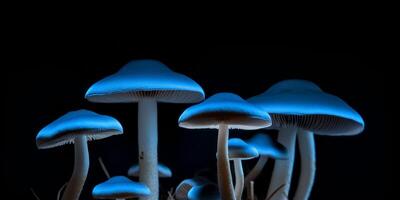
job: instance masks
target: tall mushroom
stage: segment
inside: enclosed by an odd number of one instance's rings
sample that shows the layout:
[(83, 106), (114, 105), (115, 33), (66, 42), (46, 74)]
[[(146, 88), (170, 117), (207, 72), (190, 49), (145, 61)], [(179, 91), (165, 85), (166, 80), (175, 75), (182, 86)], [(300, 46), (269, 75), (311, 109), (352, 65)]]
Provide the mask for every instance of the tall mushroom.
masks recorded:
[(92, 85), (86, 93), (85, 98), (92, 102), (107, 103), (125, 103), (138, 102), (138, 133), (139, 163), (141, 170), (139, 180), (147, 185), (150, 189), (152, 194), (148, 197), (140, 199), (153, 200), (158, 200), (159, 186), (158, 173), (157, 148), (158, 142), (157, 119), (157, 102), (176, 103), (193, 103), (198, 102), (204, 99), (204, 93), (202, 89), (196, 82), (184, 75), (174, 72), (161, 62), (154, 60), (136, 60), (128, 63), (121, 68), (118, 72), (103, 79)]
[(62, 200), (78, 200), (87, 176), (89, 168), (89, 154), (87, 145), (87, 141), (100, 139), (115, 135), (122, 134), (123, 130), (122, 126), (116, 119), (109, 116), (102, 115), (86, 110), (76, 110), (78, 111), (73, 111), (66, 114), (44, 127), (38, 134), (36, 138), (36, 144), (39, 149), (45, 149), (59, 146), (70, 143), (74, 143), (75, 151), (75, 157), (73, 173), (63, 194)]
[(151, 193), (148, 187), (144, 184), (132, 181), (124, 176), (114, 176), (104, 182), (97, 185), (93, 188), (92, 193), (93, 198), (98, 199), (126, 199), (149, 196)]
[(228, 140), (228, 148), (229, 160), (233, 160), (234, 164), (235, 180), (235, 187), (234, 187), (236, 199), (241, 200), (242, 198), (242, 194), (244, 187), (244, 174), (242, 164), (242, 160), (247, 160), (255, 158), (259, 156), (259, 154), (257, 150), (252, 146), (248, 144), (242, 140), (238, 138), (233, 138)]
[(278, 136), (278, 142), (282, 143), (288, 150), (289, 155), (289, 159), (285, 161), (276, 160), (272, 180), (268, 192), (267, 199), (279, 186), (284, 186), (284, 190), (273, 195), (272, 199), (279, 199), (288, 195), (294, 159), (296, 132), (299, 131), (298, 135), (301, 158), (301, 173), (297, 191), (295, 195), (296, 200), (300, 200), (308, 199), (314, 179), (315, 171), (315, 150), (313, 136), (312, 132), (322, 135), (354, 135), (360, 133), (364, 127), (364, 121), (360, 115), (340, 98), (324, 92), (316, 85), (312, 82), (301, 80), (286, 80), (276, 84), (262, 94), (248, 100), (261, 107), (265, 112), (270, 113), (273, 120), (273, 128), (281, 130)]
[(218, 129), (217, 158), (218, 183), (222, 199), (227, 200), (234, 200), (235, 198), (228, 156), (228, 147), (229, 129), (243, 129), (247, 130), (258, 129), (270, 126), (271, 122), (269, 115), (258, 108), (244, 100), (238, 95), (231, 93), (219, 93), (212, 96), (203, 102), (199, 104), (190, 107), (183, 112), (179, 119), (179, 126), (191, 129), (203, 129), (207, 128), (214, 129)]
[(270, 136), (265, 134), (259, 133), (247, 140), (246, 141), (248, 144), (256, 148), (260, 156), (259, 159), (256, 164), (250, 172), (246, 175), (245, 180), (245, 184), (247, 188), (247, 195), (249, 200), (251, 194), (250, 190), (250, 185), (251, 181), (255, 181), (253, 180), (258, 177), (270, 157), (271, 158), (277, 160), (285, 160), (288, 158), (287, 151), (285, 147), (279, 143), (273, 140)]

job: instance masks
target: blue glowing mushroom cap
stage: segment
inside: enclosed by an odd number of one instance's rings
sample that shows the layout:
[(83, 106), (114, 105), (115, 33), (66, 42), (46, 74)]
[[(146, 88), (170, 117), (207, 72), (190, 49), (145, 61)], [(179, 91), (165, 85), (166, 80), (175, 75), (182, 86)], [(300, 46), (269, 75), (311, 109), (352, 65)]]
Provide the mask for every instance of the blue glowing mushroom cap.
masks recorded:
[(74, 143), (74, 137), (82, 135), (86, 135), (88, 140), (93, 140), (102, 139), (114, 135), (123, 134), (123, 129), (120, 123), (114, 118), (109, 116), (97, 114), (97, 113), (88, 110), (80, 109), (82, 110), (73, 111), (69, 112), (41, 129), (36, 138), (36, 144), (39, 149), (43, 149), (50, 148), (63, 145), (67, 143)]
[(247, 142), (247, 143), (257, 149), (257, 150), (260, 155), (261, 156), (265, 156), (270, 157), (274, 159), (278, 159), (283, 160), (288, 159), (288, 153), (286, 148), (281, 144), (272, 139), (269, 135), (264, 134), (260, 133), (245, 141)]
[[(167, 178), (172, 177), (172, 171), (165, 165), (161, 163), (158, 163), (158, 176), (162, 178)], [(139, 177), (140, 173), (140, 166), (137, 164), (133, 164), (128, 170), (128, 176), (135, 177)]]
[(144, 184), (136, 182), (133, 181), (123, 176), (115, 176), (100, 184), (96, 185), (92, 191), (92, 194), (93, 198), (98, 199), (113, 199), (145, 197), (150, 195), (151, 193), (150, 189)]
[(161, 62), (154, 60), (134, 60), (123, 66), (118, 72), (99, 81), (92, 85), (88, 90), (85, 96), (89, 101), (103, 103), (119, 103), (136, 102), (143, 98), (149, 97), (154, 98), (161, 102), (178, 103), (193, 103), (198, 102), (204, 99), (204, 92), (201, 86), (187, 76), (174, 72)]
[(211, 184), (206, 184), (199, 186), (194, 187), (189, 191), (188, 195), (188, 199), (191, 200), (219, 200), (221, 199), (219, 191), (217, 185), (213, 184), (209, 183)]
[(266, 112), (270, 114), (273, 120), (273, 128), (277, 128), (293, 126), (312, 131), (321, 135), (354, 135), (363, 131), (364, 127), (364, 122), (361, 116), (345, 102), (336, 96), (323, 92), (319, 87), (310, 81), (300, 80), (285, 80), (274, 85), (265, 92), (257, 96), (248, 99), (248, 101), (260, 107)]
[(248, 144), (242, 140), (238, 138), (233, 138), (228, 140), (228, 151), (229, 159), (234, 160), (232, 159), (237, 159), (244, 160), (251, 159), (259, 156), (259, 154), (256, 148)]
[(188, 194), (191, 189), (197, 186), (201, 186), (202, 185), (212, 183), (206, 178), (198, 176), (193, 178), (183, 180), (180, 184), (176, 187), (175, 194), (176, 199), (188, 199)]
[(190, 128), (194, 129), (199, 128), (218, 128), (220, 124), (227, 124), (230, 128), (245, 129), (249, 130), (263, 128), (267, 127), (271, 125), (271, 119), (269, 115), (259, 108), (249, 103), (236, 94), (230, 93), (217, 93), (201, 103), (191, 106), (182, 113), (179, 119), (179, 126), (186, 128)]

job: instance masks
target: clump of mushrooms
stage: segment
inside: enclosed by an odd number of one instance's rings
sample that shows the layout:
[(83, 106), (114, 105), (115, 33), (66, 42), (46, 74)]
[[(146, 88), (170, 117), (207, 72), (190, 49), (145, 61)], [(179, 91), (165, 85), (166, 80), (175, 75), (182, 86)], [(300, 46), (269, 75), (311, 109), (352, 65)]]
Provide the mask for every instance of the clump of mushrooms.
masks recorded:
[[(275, 163), (273, 174), (267, 197), (273, 200), (278, 199), (287, 198), (289, 193), (294, 157), (296, 134), (298, 138), (301, 157), (301, 172), (297, 190), (294, 199), (299, 200), (308, 199), (313, 183), (316, 168), (315, 163), (315, 150), (313, 133), (320, 135), (342, 136), (346, 136), (358, 134), (364, 130), (364, 122), (361, 116), (345, 102), (336, 96), (323, 92), (319, 87), (310, 81), (300, 80), (286, 80), (278, 83), (272, 86), (265, 92), (248, 100), (258, 106), (271, 115), (273, 122), (272, 128), (279, 130), (278, 138), (278, 142), (284, 145), (288, 151), (288, 160), (277, 160)], [(281, 186), (285, 188), (271, 196)]]
[(217, 156), (218, 184), (222, 199), (227, 200), (235, 200), (235, 197), (228, 155), (228, 149), (229, 129), (243, 129), (247, 130), (264, 128), (271, 125), (271, 120), (268, 114), (264, 112), (257, 107), (249, 103), (236, 94), (230, 93), (217, 93), (199, 104), (190, 107), (183, 112), (179, 119), (179, 126), (191, 129), (218, 129)]

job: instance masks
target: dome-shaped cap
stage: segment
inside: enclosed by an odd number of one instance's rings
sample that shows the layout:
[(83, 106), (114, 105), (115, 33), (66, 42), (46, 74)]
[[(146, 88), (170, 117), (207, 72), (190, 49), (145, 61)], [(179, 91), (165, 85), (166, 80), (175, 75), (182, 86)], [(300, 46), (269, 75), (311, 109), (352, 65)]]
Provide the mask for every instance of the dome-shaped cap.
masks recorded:
[(238, 138), (233, 138), (228, 140), (228, 151), (229, 159), (240, 159), (245, 160), (254, 158), (259, 156), (259, 154), (256, 149), (252, 146), (248, 144), (242, 140)]
[(218, 128), (221, 123), (229, 125), (229, 128), (248, 129), (257, 129), (267, 127), (271, 125), (271, 121), (270, 116), (259, 108), (249, 103), (236, 94), (230, 93), (219, 93), (210, 97), (203, 102), (190, 107), (183, 112), (179, 119), (179, 126), (186, 128)]
[(274, 85), (265, 92), (257, 96), (248, 99), (248, 101), (260, 107), (266, 112), (270, 114), (273, 120), (273, 128), (278, 128), (283, 127), (294, 126), (315, 132), (322, 135), (352, 135), (360, 133), (364, 127), (364, 122), (361, 116), (345, 102), (336, 96), (323, 92), (320, 88), (310, 81), (298, 80), (285, 80)]
[(123, 129), (120, 123), (114, 118), (109, 116), (97, 114), (97, 113), (88, 110), (80, 109), (82, 110), (73, 111), (69, 112), (46, 126), (39, 132), (36, 138), (36, 143), (38, 148), (41, 149), (50, 148), (66, 144), (67, 143), (74, 143), (74, 137), (82, 135), (86, 135), (88, 140), (95, 140), (105, 138), (114, 135), (123, 134)]
[(191, 200), (219, 200), (221, 199), (219, 191), (217, 185), (213, 184), (205, 184), (203, 185), (194, 187), (189, 191), (188, 195), (188, 199)]
[(198, 176), (190, 179), (186, 179), (181, 182), (176, 188), (175, 192), (175, 196), (177, 200), (187, 200), (189, 191), (194, 187), (203, 185), (211, 182), (207, 179), (203, 177)]
[(103, 79), (97, 82), (90, 87), (86, 93), (85, 98), (92, 102), (109, 103), (115, 103), (136, 102), (145, 97), (152, 97), (157, 99), (157, 101), (175, 103), (193, 103), (198, 102), (204, 99), (204, 92), (201, 86), (187, 76), (174, 72), (161, 62), (154, 60), (136, 60), (128, 63), (121, 68), (118, 72)]
[(275, 141), (268, 135), (260, 133), (247, 140), (246, 139), (247, 145), (248, 144), (256, 148), (260, 156), (265, 156), (270, 157), (276, 159), (288, 159), (288, 153), (286, 148), (281, 144)]
[(119, 199), (143, 197), (149, 196), (151, 193), (150, 189), (144, 184), (132, 181), (129, 179), (123, 176), (116, 176), (111, 178), (106, 181), (95, 186), (92, 192), (92, 194), (93, 198), (98, 199)]
[[(167, 178), (172, 177), (172, 171), (165, 165), (161, 163), (158, 163), (158, 173), (159, 177), (163, 178)], [(140, 166), (137, 164), (135, 164), (131, 166), (128, 171), (128, 176), (135, 177), (139, 177), (140, 173)]]

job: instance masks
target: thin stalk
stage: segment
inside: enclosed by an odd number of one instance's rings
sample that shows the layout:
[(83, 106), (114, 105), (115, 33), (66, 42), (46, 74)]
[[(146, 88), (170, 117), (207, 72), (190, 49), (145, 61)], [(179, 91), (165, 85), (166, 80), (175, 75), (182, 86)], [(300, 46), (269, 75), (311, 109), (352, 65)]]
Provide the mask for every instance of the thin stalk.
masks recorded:
[(229, 130), (228, 125), (222, 124), (219, 127), (218, 139), (217, 154), (217, 159), (218, 183), (221, 196), (221, 199), (226, 200), (236, 200), (232, 181), (230, 166), (228, 155), (228, 146)]
[(297, 135), (299, 147), (300, 156), (301, 160), (301, 170), (297, 189), (294, 196), (293, 200), (306, 200), (309, 198), (312, 188), (314, 181), (316, 169), (316, 155), (315, 148), (314, 135), (311, 131), (299, 130)]
[(72, 175), (65, 190), (63, 195), (62, 200), (78, 200), (81, 192), (83, 188), (88, 172), (89, 168), (89, 155), (86, 136), (84, 135), (80, 135), (75, 138), (75, 142), (74, 146), (75, 150), (75, 157), (73, 174)]

